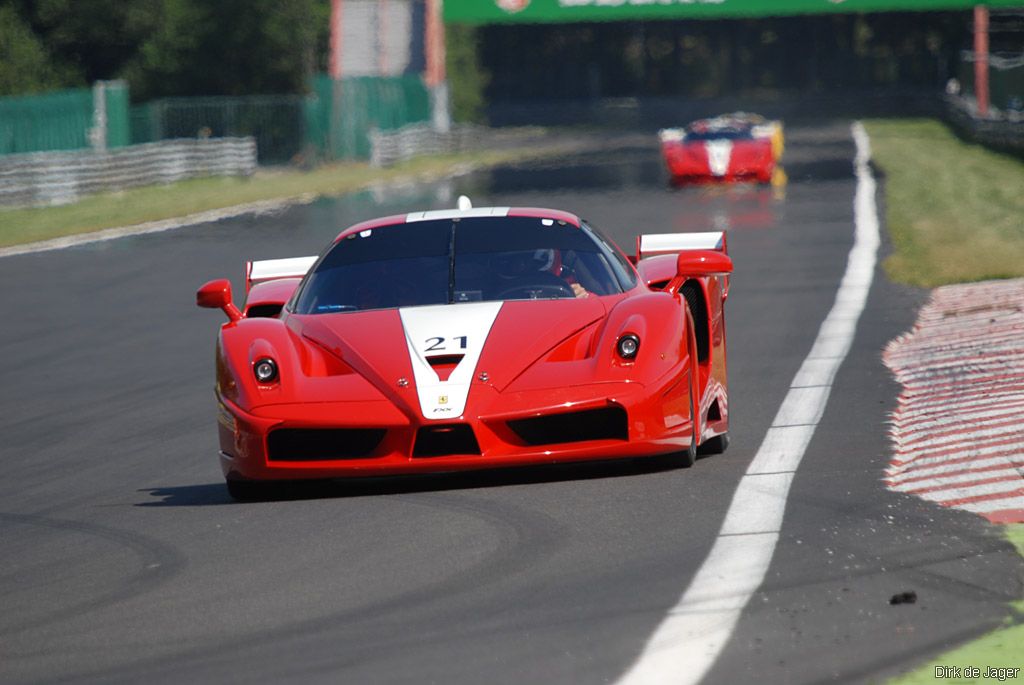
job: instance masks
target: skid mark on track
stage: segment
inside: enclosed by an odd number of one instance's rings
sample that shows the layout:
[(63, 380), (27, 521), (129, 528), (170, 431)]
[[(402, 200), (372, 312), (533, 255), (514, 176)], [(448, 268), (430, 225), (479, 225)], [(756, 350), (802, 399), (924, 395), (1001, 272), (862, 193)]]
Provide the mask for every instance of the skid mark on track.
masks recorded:
[(889, 343), (883, 359), (903, 387), (891, 420), (896, 451), (884, 481), (893, 490), (910, 493), (944, 505), (975, 512), (996, 523), (1024, 523), (1024, 279), (946, 286), (936, 289), (921, 312), (913, 330)]
[[(34, 615), (20, 618), (17, 624), (0, 623), (0, 638), (39, 627), (67, 620), (152, 591), (177, 576), (185, 567), (185, 560), (177, 550), (155, 539), (125, 530), (88, 522), (0, 512), (0, 531), (8, 527), (27, 526), (39, 529), (39, 539), (55, 536), (59, 539), (72, 540), (76, 537), (105, 541), (129, 551), (135, 558), (135, 562), (104, 581), (88, 587), (92, 592), (85, 592), (72, 603), (46, 610)], [(58, 536), (72, 536), (64, 539)]]

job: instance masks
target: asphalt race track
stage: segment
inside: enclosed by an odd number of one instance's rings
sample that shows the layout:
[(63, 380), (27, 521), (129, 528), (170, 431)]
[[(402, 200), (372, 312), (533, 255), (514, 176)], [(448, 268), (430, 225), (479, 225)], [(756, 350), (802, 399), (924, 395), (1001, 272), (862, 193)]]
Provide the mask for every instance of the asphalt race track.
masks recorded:
[[(512, 167), (429, 185), (411, 185), (162, 233), (0, 259), (0, 431), (0, 683), (154, 683), (614, 683), (629, 667), (706, 558), (734, 493), (832, 304), (853, 240), (854, 148), (848, 121), (787, 130), (786, 187), (669, 188), (653, 135), (621, 136), (612, 148), (541, 165)], [(245, 260), (316, 254), (343, 226), (374, 216), (448, 206), (463, 192), (478, 205), (529, 205), (568, 209), (589, 218), (628, 250), (639, 232), (726, 230), (736, 268), (727, 305), (732, 442), (727, 452), (680, 471), (652, 471), (630, 462), (294, 487), (284, 501), (239, 505), (228, 498), (217, 462), (212, 348), (223, 314), (194, 307), (196, 289), (209, 279), (228, 276), (241, 292)], [(1019, 599), (1024, 563), (982, 518), (887, 490), (881, 481), (891, 455), (887, 420), (900, 390), (880, 360), (884, 344), (910, 328), (928, 293), (889, 284), (879, 269), (849, 354), (835, 379), (829, 402), (793, 482), (778, 544), (766, 575), (705, 683), (875, 683), (1001, 624), (1008, 601)], [(892, 604), (891, 598), (913, 592), (917, 601)]]

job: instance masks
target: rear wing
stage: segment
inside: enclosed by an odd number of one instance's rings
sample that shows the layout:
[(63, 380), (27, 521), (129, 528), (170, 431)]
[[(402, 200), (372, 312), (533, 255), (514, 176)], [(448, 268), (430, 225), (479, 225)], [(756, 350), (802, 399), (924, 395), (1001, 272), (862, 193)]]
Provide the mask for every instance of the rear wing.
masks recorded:
[(724, 231), (708, 232), (640, 235), (637, 239), (637, 260), (657, 255), (673, 254), (689, 250), (710, 250), (728, 254), (726, 236)]
[(246, 271), (246, 292), (248, 293), (253, 285), (264, 282), (288, 278), (302, 278), (317, 260), (316, 256), (301, 257), (269, 260), (251, 261), (247, 262)]

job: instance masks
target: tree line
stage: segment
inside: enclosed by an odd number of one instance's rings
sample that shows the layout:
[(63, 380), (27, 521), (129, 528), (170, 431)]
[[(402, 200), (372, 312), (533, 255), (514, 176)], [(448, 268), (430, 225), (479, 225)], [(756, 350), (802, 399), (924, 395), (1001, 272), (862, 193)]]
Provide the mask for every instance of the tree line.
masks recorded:
[(330, 0), (130, 0), (0, 0), (0, 95), (15, 95), (65, 88), (87, 87), (97, 80), (124, 79), (130, 82), (132, 100), (139, 102), (169, 96), (276, 94), (305, 92), (308, 76), (326, 71), (328, 56)]

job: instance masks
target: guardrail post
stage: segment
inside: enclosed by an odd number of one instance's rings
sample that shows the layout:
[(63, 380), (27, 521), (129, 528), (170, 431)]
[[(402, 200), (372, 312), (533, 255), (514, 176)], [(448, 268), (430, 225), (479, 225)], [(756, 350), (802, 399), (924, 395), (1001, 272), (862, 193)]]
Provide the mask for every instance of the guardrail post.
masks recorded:
[(989, 49), (989, 16), (987, 7), (983, 5), (977, 5), (974, 9), (974, 47), (975, 59), (974, 63), (975, 81), (975, 95), (977, 102), (979, 118), (987, 118), (989, 105), (989, 61), (988, 57)]
[(93, 150), (102, 151), (107, 149), (107, 116), (106, 81), (95, 81), (92, 89), (93, 97), (93, 109), (92, 126), (88, 132), (89, 145)]

